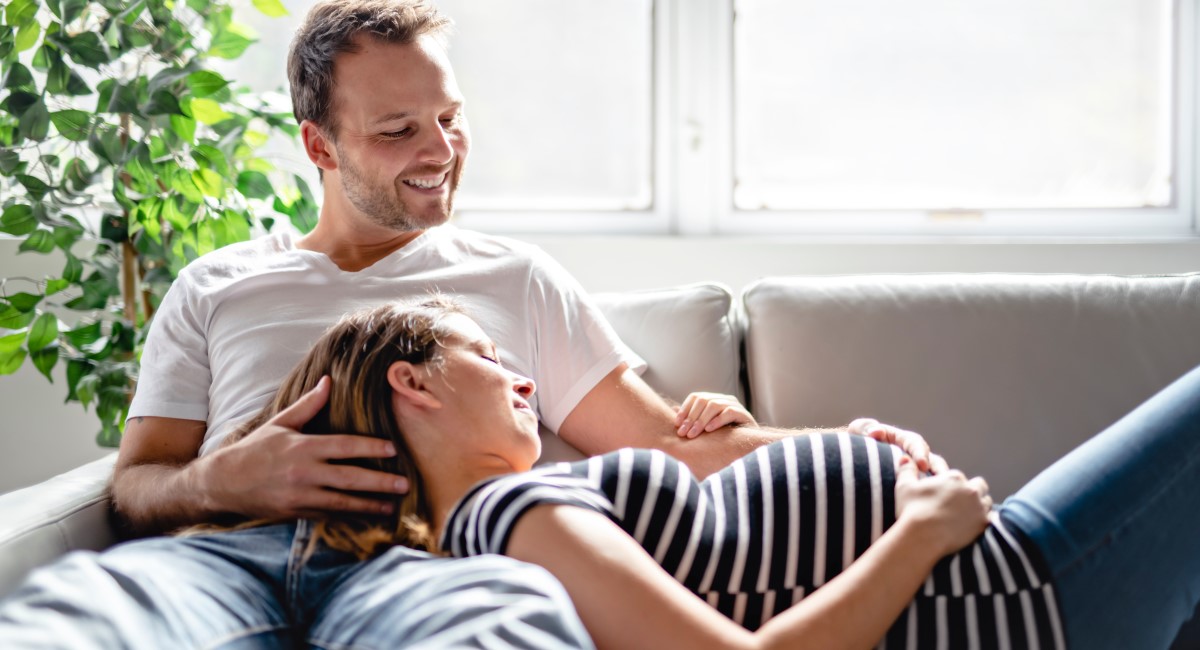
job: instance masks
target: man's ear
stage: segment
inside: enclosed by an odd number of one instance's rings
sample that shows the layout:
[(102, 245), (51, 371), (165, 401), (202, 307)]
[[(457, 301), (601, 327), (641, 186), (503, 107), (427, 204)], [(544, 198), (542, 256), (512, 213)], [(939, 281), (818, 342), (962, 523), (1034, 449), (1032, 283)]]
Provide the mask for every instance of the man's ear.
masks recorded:
[(320, 126), (310, 120), (304, 120), (300, 126), (302, 142), (306, 153), (312, 162), (319, 168), (326, 171), (336, 170), (338, 166), (336, 148), (332, 140)]
[(424, 367), (415, 365), (406, 361), (397, 361), (390, 366), (387, 372), (387, 379), (395, 395), (406, 403), (420, 408), (439, 409), (442, 405), (429, 390), (427, 383), (427, 373)]

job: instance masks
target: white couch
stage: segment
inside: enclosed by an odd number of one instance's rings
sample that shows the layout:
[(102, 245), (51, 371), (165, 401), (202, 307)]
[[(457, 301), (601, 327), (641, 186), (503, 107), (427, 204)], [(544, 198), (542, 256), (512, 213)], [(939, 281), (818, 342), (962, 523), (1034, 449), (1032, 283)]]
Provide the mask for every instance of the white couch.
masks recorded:
[[(863, 414), (923, 432), (936, 450), (966, 472), (987, 476), (997, 498), (1010, 494), (1049, 463), (1200, 362), (1200, 274), (1131, 277), (1062, 275), (943, 274), (766, 278), (746, 288), (736, 300), (723, 286), (707, 284), (597, 296), (602, 308), (624, 340), (648, 360), (647, 382), (676, 401), (694, 389), (733, 393), (746, 400), (761, 423), (779, 426), (839, 426)], [(9, 591), (33, 568), (73, 549), (100, 549), (114, 543), (105, 488), (113, 460), (110, 456), (33, 487), (0, 496), (0, 596)], [(1174, 648), (1200, 648), (1200, 625), (1188, 625)], [(570, 453), (551, 442), (547, 453)]]

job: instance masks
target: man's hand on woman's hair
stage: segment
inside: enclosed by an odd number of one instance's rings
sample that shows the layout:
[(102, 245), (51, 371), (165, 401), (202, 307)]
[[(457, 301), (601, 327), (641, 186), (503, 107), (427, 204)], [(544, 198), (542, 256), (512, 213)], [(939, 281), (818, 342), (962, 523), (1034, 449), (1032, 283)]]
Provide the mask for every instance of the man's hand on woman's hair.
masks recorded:
[(254, 517), (279, 518), (322, 515), (331, 512), (355, 512), (386, 515), (393, 510), (389, 499), (364, 497), (356, 493), (404, 494), (408, 489), (407, 478), (388, 473), (344, 464), (334, 464), (329, 461), (359, 458), (387, 458), (397, 454), (391, 442), (361, 435), (339, 434), (312, 435), (299, 432), (324, 406), (329, 397), (330, 379), (324, 376), (313, 389), (242, 439), (203, 458), (202, 492), (211, 495), (213, 510), (233, 512)]

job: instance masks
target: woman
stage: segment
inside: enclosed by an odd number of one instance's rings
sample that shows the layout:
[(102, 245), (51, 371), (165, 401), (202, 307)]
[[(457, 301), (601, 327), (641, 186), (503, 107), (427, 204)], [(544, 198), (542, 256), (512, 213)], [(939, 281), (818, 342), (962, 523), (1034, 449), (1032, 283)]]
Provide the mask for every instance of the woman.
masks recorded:
[[(412, 488), (389, 517), (320, 521), (315, 540), (366, 559), (395, 543), (462, 555), (498, 552), (545, 567), (563, 583), (600, 648), (666, 647), (987, 648), (1166, 648), (1200, 594), (1200, 526), (1193, 515), (1200, 503), (1200, 371), (1193, 371), (1129, 416), (1057, 463), (994, 511), (984, 482), (953, 471), (923, 478), (897, 448), (849, 434), (799, 436), (765, 446), (697, 485), (683, 465), (656, 451), (624, 450), (578, 463), (531, 469), (540, 452), (536, 418), (527, 402), (534, 383), (504, 369), (484, 331), (451, 303), (441, 298), (410, 306), (388, 306), (349, 316), (330, 330), (285, 381), (274, 402), (245, 432), (315, 388), (331, 390), (328, 405), (307, 429), (312, 432), (353, 430), (393, 440), (400, 453), (379, 468), (408, 474)], [(1154, 599), (1135, 586), (1153, 585)]]

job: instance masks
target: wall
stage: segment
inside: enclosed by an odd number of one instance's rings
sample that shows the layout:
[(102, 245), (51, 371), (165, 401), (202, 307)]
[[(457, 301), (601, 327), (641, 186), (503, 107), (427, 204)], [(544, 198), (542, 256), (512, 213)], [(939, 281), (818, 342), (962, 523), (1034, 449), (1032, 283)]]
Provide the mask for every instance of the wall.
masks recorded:
[[(943, 272), (1051, 272), (1149, 274), (1200, 271), (1200, 239), (1154, 243), (978, 242), (796, 240), (792, 239), (587, 236), (525, 236), (557, 258), (589, 291), (616, 291), (667, 286), (698, 281), (718, 281), (736, 291), (766, 275)], [(28, 485), (107, 453), (92, 442), (96, 426), (77, 404), (62, 405), (65, 390), (60, 376), (53, 385), (28, 367), (13, 376), (0, 379), (0, 492)], [(0, 278), (21, 275), (37, 278), (61, 268), (61, 259), (28, 254), (17, 256), (14, 241), (0, 239)]]

